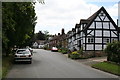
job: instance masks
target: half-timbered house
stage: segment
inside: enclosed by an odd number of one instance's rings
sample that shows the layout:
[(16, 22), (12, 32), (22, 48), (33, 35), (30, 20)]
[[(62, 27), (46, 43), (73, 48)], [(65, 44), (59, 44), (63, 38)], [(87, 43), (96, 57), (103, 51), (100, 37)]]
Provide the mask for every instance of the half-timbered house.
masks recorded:
[[(119, 32), (118, 27), (110, 16), (107, 12), (104, 7), (101, 7), (100, 9), (87, 19), (81, 19), (79, 24), (76, 24), (75, 30), (76, 32), (76, 36), (77, 46), (75, 46), (78, 51), (81, 48), (83, 48), (83, 51), (100, 51), (105, 49), (107, 44), (107, 43), (111, 43), (112, 41), (117, 40), (118, 42), (119, 38)], [(74, 45), (73, 46), (74, 48)]]

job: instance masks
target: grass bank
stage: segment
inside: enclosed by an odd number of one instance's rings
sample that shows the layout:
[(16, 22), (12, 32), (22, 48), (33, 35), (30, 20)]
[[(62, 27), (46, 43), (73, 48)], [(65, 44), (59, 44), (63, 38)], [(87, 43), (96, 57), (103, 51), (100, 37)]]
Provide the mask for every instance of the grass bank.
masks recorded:
[(114, 63), (106, 62), (102, 62), (92, 65), (92, 67), (103, 71), (108, 72), (113, 74), (118, 75), (120, 76), (120, 65)]
[(5, 56), (2, 57), (2, 79), (3, 77), (4, 79), (7, 74), (13, 63), (13, 56), (11, 55), (7, 57)]

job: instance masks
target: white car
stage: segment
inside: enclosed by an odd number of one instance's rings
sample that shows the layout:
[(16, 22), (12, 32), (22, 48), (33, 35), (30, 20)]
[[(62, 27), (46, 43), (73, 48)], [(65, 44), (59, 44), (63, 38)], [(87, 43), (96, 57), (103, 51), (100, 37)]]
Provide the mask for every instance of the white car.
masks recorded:
[(30, 48), (26, 48), (29, 49), (29, 50), (33, 56), (33, 49), (29, 47)]
[(58, 48), (56, 47), (52, 47), (51, 51), (55, 51), (58, 52)]
[(29, 49), (18, 49), (15, 54), (14, 61), (17, 62), (27, 61), (28, 62), (31, 64), (32, 62), (32, 55)]

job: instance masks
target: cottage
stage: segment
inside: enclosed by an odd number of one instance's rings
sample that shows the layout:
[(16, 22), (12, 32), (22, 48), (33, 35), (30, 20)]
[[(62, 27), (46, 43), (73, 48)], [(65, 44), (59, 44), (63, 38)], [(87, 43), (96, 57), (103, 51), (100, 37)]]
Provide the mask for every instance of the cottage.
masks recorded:
[(37, 40), (33, 43), (33, 47), (36, 48), (43, 48), (45, 44), (45, 40)]
[(38, 48), (38, 43), (36, 42), (33, 43), (33, 48)]
[[(110, 16), (107, 12), (104, 7), (101, 7), (99, 10), (87, 19), (81, 19), (79, 24), (76, 24), (75, 29), (76, 30), (71, 30), (73, 31), (68, 33), (69, 37), (68, 39), (69, 49), (71, 49), (71, 47), (75, 47), (78, 51), (81, 48), (83, 48), (84, 51), (100, 51), (105, 49), (106, 48), (106, 44), (109, 43), (110, 43), (115, 40), (117, 40), (118, 42), (119, 38), (119, 32), (118, 27)], [(69, 41), (72, 41), (76, 44), (71, 45), (72, 42)], [(74, 37), (73, 41), (72, 38), (72, 37)], [(77, 41), (77, 45), (76, 43)]]

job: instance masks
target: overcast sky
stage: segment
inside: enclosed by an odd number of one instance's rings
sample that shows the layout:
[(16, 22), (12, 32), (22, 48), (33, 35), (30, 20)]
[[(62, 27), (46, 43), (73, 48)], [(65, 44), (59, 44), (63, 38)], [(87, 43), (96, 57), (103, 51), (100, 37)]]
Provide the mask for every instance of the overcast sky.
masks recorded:
[(80, 19), (87, 19), (89, 17), (103, 6), (104, 6), (107, 11), (113, 19), (116, 23), (117, 22), (118, 14), (118, 0), (102, 0), (104, 1), (100, 0), (44, 0), (45, 2), (45, 4), (43, 5), (37, 2), (35, 6), (35, 10), (37, 17), (37, 23), (35, 29), (35, 33), (36, 33), (41, 30), (42, 31), (48, 30), (49, 34), (54, 34), (52, 35), (56, 34), (61, 33), (61, 29), (63, 28), (65, 29), (65, 33), (66, 33), (70, 30), (75, 27), (75, 24), (80, 22)]

